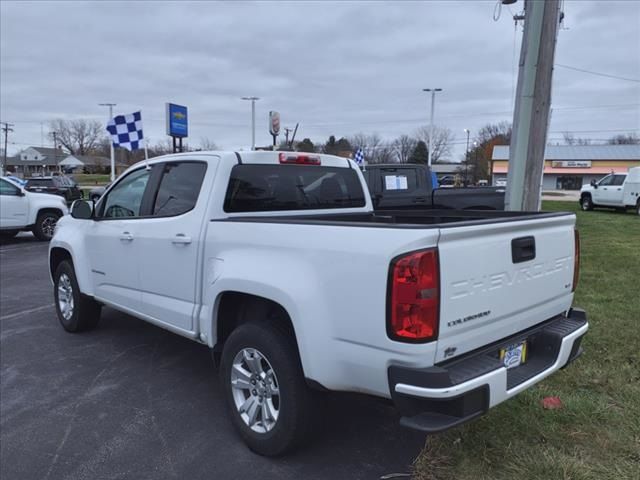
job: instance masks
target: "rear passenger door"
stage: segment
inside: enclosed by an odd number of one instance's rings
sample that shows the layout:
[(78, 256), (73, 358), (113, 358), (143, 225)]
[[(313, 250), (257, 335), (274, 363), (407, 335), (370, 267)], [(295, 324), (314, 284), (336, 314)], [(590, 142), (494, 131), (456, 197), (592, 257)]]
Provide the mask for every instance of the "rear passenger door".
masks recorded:
[(157, 322), (186, 331), (193, 331), (192, 321), (196, 306), (198, 279), (201, 275), (202, 234), (208, 224), (207, 211), (211, 182), (205, 183), (205, 178), (211, 179), (218, 164), (210, 159), (206, 161), (188, 160), (172, 161), (154, 165), (152, 182), (155, 186), (155, 192), (152, 197), (150, 214), (144, 221), (144, 227), (139, 230), (137, 238), (140, 285), (142, 297), (142, 312)]

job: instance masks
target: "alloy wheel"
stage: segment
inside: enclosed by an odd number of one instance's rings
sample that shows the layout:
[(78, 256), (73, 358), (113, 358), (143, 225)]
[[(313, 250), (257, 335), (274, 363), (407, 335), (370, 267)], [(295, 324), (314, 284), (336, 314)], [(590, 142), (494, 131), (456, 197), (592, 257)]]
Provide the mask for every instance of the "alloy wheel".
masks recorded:
[(69, 276), (65, 273), (60, 275), (58, 282), (58, 305), (61, 313), (65, 320), (70, 320), (73, 315), (74, 309), (73, 288)]
[(275, 427), (280, 411), (280, 395), (277, 377), (270, 363), (262, 353), (253, 348), (245, 348), (237, 353), (233, 361), (230, 379), (234, 404), (244, 423), (252, 430), (258, 433), (267, 433)]

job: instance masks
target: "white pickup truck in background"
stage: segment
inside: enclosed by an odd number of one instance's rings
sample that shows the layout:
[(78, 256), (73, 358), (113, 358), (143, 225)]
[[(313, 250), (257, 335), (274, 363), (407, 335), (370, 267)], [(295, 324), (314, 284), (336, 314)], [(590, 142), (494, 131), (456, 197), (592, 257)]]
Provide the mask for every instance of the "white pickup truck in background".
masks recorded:
[(629, 209), (635, 209), (636, 214), (640, 215), (640, 167), (634, 167), (629, 169), (628, 173), (613, 173), (604, 177), (598, 181), (592, 181), (589, 185), (585, 185), (581, 188), (580, 197), (580, 202), (582, 209), (586, 211), (593, 210), (594, 207), (602, 207), (615, 208), (623, 211)]
[(32, 231), (39, 240), (50, 240), (53, 236), (56, 224), (59, 218), (68, 213), (67, 205), (63, 197), (57, 195), (29, 192), (22, 186), (6, 178), (0, 178), (0, 237), (13, 237), (21, 231)]
[(585, 312), (571, 308), (578, 275), (579, 244), (574, 214), (446, 210), (374, 211), (362, 173), (352, 161), (332, 156), (287, 152), (201, 152), (163, 156), (131, 167), (112, 184), (97, 203), (76, 200), (70, 216), (62, 218), (50, 246), (49, 263), (59, 321), (71, 333), (95, 327), (104, 304), (211, 347), (235, 427), (252, 450), (264, 455), (278, 455), (301, 444), (315, 422), (324, 418), (317, 400), (322, 391), (360, 392), (392, 400), (402, 414), (402, 425), (427, 432), (437, 432), (469, 421), (569, 364), (581, 353), (580, 341), (588, 328)]

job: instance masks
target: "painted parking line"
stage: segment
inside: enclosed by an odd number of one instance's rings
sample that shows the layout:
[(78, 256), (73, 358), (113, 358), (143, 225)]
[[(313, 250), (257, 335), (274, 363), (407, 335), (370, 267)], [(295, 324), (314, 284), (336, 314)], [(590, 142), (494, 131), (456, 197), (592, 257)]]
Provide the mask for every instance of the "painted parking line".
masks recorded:
[(45, 310), (54, 308), (53, 303), (29, 309), (14, 313), (6, 315), (0, 316), (0, 320), (8, 320), (30, 314)]

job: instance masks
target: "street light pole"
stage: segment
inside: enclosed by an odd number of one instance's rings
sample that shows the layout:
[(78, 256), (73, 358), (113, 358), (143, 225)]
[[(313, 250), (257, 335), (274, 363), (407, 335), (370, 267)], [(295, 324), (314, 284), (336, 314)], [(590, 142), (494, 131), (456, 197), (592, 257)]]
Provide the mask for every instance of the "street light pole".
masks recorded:
[[(115, 154), (114, 149), (113, 142), (111, 138), (109, 138), (110, 150), (110, 168), (111, 166), (110, 179), (112, 183), (115, 179)], [(113, 107), (118, 104), (112, 103), (100, 103), (99, 106), (105, 106), (109, 108), (109, 121), (113, 119)]]
[(465, 127), (464, 131), (466, 134), (466, 138), (465, 169), (465, 182), (468, 181), (468, 174), (469, 154), (469, 142), (470, 130), (466, 128)]
[(250, 97), (241, 97), (242, 101), (243, 100), (251, 101), (252, 109), (252, 145), (251, 149), (255, 151), (255, 102), (260, 99), (259, 98), (259, 97), (252, 96)]
[(442, 88), (436, 88), (432, 89), (426, 88), (422, 90), (426, 92), (431, 92), (431, 98), (430, 119), (430, 123), (428, 151), (428, 166), (431, 167), (432, 150), (433, 140), (434, 116), (434, 112), (435, 96), (436, 92), (442, 91)]

